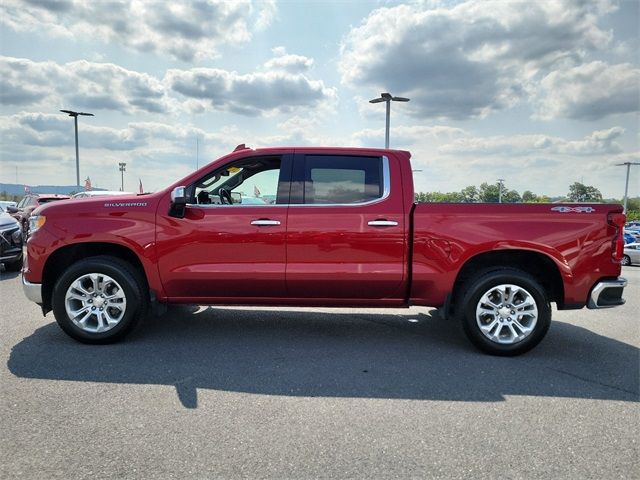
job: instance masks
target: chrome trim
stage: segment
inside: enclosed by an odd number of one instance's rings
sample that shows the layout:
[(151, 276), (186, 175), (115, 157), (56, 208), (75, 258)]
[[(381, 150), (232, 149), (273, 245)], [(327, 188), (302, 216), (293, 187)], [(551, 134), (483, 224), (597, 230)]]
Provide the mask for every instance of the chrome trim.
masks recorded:
[(201, 208), (252, 207), (289, 207), (293, 206), (298, 207), (352, 207), (373, 205), (381, 202), (387, 199), (390, 195), (391, 183), (389, 161), (388, 156), (382, 156), (383, 176), (383, 193), (381, 197), (369, 201), (356, 203), (338, 203), (316, 204), (281, 204), (251, 205), (234, 204), (230, 205), (214, 204), (197, 204), (187, 203), (186, 206)]
[(274, 226), (281, 225), (281, 222), (276, 220), (262, 219), (258, 220), (256, 220), (250, 221), (251, 225), (260, 226)]
[(176, 199), (185, 197), (185, 187), (183, 186), (178, 186), (173, 189), (171, 193), (171, 203), (175, 203)]
[(375, 220), (373, 221), (369, 221), (368, 224), (370, 226), (383, 227), (394, 226), (398, 226), (398, 222), (397, 221), (379, 220)]
[(22, 276), (23, 291), (28, 299), (38, 304), (42, 304), (42, 284), (31, 283), (25, 280), (24, 276)]
[(598, 282), (592, 290), (590, 294), (588, 303), (587, 308), (592, 309), (611, 308), (625, 303), (625, 299), (621, 299), (623, 303), (616, 305), (599, 305), (600, 297), (604, 291), (610, 288), (625, 288), (627, 285), (627, 280), (621, 277), (615, 280), (609, 280)]

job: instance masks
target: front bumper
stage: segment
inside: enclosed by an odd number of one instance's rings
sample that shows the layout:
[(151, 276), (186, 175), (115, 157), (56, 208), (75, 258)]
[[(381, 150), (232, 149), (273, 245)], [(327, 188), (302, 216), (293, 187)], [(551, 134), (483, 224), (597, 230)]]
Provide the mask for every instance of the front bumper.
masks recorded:
[(19, 226), (6, 228), (6, 227), (0, 228), (0, 262), (12, 262), (20, 260), (22, 257), (23, 250), (22, 245), (22, 233)]
[(626, 302), (622, 297), (623, 291), (627, 284), (627, 279), (620, 277), (618, 279), (612, 280), (604, 280), (599, 282), (593, 287), (589, 296), (587, 307), (591, 309), (609, 308), (622, 305)]
[(28, 299), (40, 305), (43, 303), (42, 296), (42, 284), (30, 283), (22, 276), (23, 291)]

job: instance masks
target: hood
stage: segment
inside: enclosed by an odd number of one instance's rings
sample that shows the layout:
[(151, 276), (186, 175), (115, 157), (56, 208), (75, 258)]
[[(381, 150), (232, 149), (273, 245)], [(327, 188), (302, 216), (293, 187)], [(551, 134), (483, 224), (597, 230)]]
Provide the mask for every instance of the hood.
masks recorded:
[(2, 212), (4, 213), (0, 213), (0, 227), (16, 226), (20, 226), (17, 220), (7, 213)]

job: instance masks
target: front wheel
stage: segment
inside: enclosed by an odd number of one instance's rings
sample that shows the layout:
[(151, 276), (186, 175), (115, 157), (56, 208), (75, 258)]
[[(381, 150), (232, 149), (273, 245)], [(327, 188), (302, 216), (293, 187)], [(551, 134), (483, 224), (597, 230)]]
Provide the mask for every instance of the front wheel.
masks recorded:
[(622, 265), (625, 266), (631, 265), (631, 261), (629, 256), (628, 255), (624, 255), (621, 262)]
[(521, 354), (535, 347), (545, 336), (549, 328), (551, 320), (551, 307), (545, 290), (533, 276), (516, 269), (506, 268), (481, 273), (468, 281), (463, 287), (460, 307), (462, 326), (469, 340), (478, 348), (493, 355), (512, 356)]
[(98, 256), (76, 262), (59, 278), (54, 287), (52, 297), (53, 312), (57, 322), (64, 331), (73, 338), (84, 343), (100, 344), (111, 343), (119, 340), (129, 333), (146, 313), (149, 301), (143, 278), (130, 264), (117, 258), (105, 256)]

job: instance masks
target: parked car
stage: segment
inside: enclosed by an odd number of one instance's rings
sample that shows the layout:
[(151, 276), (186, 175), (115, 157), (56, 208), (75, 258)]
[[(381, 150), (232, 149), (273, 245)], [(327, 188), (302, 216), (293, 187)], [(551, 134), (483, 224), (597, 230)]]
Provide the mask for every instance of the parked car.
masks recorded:
[(21, 227), (17, 220), (0, 208), (0, 263), (4, 264), (6, 269), (10, 271), (17, 271), (21, 269), (23, 253), (22, 232)]
[(17, 202), (11, 201), (0, 201), (0, 209), (3, 209), (1, 210), (6, 211), (7, 207), (15, 207), (17, 204)]
[(639, 240), (633, 235), (625, 231), (623, 234), (625, 244), (628, 244), (637, 242)]
[[(330, 148), (272, 148), (253, 150), (240, 145), (235, 151), (194, 172), (165, 189), (148, 195), (64, 202), (39, 207), (33, 214), (34, 229), (27, 245), (27, 268), (22, 270), (25, 296), (41, 306), (44, 314), (52, 310), (59, 325), (72, 338), (85, 343), (109, 343), (124, 338), (146, 314), (171, 303), (375, 307), (431, 306), (440, 308), (445, 319), (460, 322), (469, 340), (483, 351), (498, 355), (520, 355), (541, 342), (551, 325), (552, 301), (559, 310), (622, 306), (626, 280), (620, 277), (624, 243), (622, 233), (625, 218), (622, 205), (598, 204), (415, 204), (410, 152), (384, 149)], [(276, 195), (276, 204), (236, 205), (232, 195), (259, 184), (263, 192)]]
[(256, 197), (242, 196), (240, 202), (238, 202), (239, 204), (244, 205), (266, 205), (267, 203), (266, 201), (261, 198)]
[(85, 191), (79, 192), (71, 196), (72, 199), (83, 198), (90, 198), (104, 196), (129, 195), (135, 195), (131, 192), (115, 191), (105, 191), (93, 190), (91, 191)]
[(22, 228), (23, 237), (26, 239), (28, 237), (30, 220), (31, 213), (38, 207), (45, 204), (70, 198), (69, 196), (57, 194), (28, 194), (14, 207), (7, 207), (7, 212), (13, 216), (20, 224)]
[(624, 246), (624, 255), (622, 260), (622, 264), (625, 265), (640, 264), (640, 243), (637, 242), (635, 243), (628, 244)]

